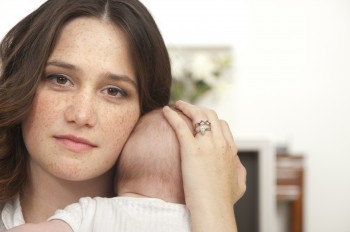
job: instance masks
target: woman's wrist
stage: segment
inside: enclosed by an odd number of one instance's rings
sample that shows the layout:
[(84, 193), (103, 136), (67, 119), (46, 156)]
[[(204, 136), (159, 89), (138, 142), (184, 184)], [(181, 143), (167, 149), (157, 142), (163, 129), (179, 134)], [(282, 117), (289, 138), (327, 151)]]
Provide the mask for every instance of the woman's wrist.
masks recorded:
[(232, 232), (236, 232), (237, 230), (235, 217), (233, 205), (218, 201), (219, 202), (215, 202), (208, 200), (204, 200), (202, 201), (197, 199), (197, 201), (189, 202), (188, 206), (191, 213), (192, 227), (192, 232), (203, 232), (207, 231), (209, 232), (213, 231)]

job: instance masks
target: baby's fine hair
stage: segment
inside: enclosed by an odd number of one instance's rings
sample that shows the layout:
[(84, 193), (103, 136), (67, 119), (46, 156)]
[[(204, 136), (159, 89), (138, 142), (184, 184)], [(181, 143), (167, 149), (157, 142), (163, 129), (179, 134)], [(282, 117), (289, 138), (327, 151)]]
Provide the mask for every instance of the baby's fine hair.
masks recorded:
[(183, 190), (181, 166), (179, 142), (174, 131), (162, 114), (161, 110), (154, 110), (142, 116), (133, 131), (124, 147), (117, 164), (116, 184), (117, 188), (121, 188), (126, 184), (130, 182), (143, 181), (154, 186), (160, 188), (160, 192), (174, 196), (183, 196)]

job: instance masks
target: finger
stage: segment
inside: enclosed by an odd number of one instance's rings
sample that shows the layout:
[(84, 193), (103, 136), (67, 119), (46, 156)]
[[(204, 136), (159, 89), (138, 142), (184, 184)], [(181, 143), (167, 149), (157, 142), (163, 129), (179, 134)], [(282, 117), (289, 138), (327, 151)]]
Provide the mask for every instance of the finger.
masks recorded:
[(185, 121), (178, 113), (173, 110), (168, 106), (164, 106), (166, 107), (163, 107), (163, 112), (164, 116), (167, 120), (175, 132), (179, 141), (181, 147), (181, 144), (189, 144), (193, 143), (193, 133)]
[(198, 125), (196, 124), (202, 120), (204, 121), (208, 120), (207, 116), (202, 108), (191, 104), (183, 101), (177, 101), (175, 104), (175, 108), (179, 110), (184, 114), (191, 119), (194, 126), (195, 127)]
[(234, 138), (229, 127), (228, 123), (226, 121), (222, 120), (220, 120), (220, 123), (221, 129), (226, 140), (229, 144), (233, 144), (234, 142)]
[[(212, 129), (214, 125), (215, 130), (221, 130), (220, 125), (218, 125), (218, 118), (215, 112), (215, 111), (201, 107), (199, 107), (183, 101), (177, 101), (175, 104), (176, 109), (180, 110), (181, 112), (191, 119), (196, 132), (196, 137), (211, 137), (212, 135)], [(202, 126), (204, 131), (201, 133), (198, 131)], [(203, 125), (200, 124), (203, 123)]]
[(179, 114), (177, 115), (181, 115), (180, 116), (186, 123), (191, 132), (192, 132), (192, 133), (194, 137), (196, 133), (192, 124), (192, 120), (180, 111), (176, 109), (172, 109), (177, 113)]
[(223, 135), (225, 138), (225, 139), (229, 145), (233, 156), (237, 156), (238, 150), (237, 146), (234, 141), (234, 138), (229, 127), (228, 123), (226, 121), (222, 120), (220, 120), (221, 124), (221, 128), (223, 133)]

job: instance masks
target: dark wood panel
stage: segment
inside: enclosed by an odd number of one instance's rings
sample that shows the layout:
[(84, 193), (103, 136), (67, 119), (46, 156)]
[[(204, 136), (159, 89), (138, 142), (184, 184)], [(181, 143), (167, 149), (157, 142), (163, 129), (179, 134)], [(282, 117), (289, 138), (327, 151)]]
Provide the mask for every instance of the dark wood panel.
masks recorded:
[(238, 154), (242, 163), (245, 167), (247, 171), (247, 190), (244, 196), (236, 204), (235, 209), (238, 231), (247, 232), (259, 232), (259, 188), (258, 165), (258, 151), (239, 151)]

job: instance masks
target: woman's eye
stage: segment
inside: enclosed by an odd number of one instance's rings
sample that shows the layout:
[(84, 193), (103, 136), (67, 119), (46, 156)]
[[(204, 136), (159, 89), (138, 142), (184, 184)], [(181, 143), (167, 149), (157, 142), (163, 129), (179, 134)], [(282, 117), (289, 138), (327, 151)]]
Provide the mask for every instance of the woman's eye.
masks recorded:
[(67, 76), (66, 76), (62, 74), (52, 74), (47, 77), (48, 80), (57, 85), (65, 86), (72, 85), (72, 83)]
[(119, 88), (113, 87), (109, 87), (104, 90), (106, 94), (107, 94), (114, 97), (125, 97), (127, 95), (125, 91)]

